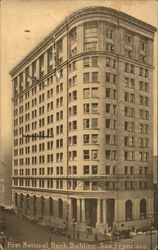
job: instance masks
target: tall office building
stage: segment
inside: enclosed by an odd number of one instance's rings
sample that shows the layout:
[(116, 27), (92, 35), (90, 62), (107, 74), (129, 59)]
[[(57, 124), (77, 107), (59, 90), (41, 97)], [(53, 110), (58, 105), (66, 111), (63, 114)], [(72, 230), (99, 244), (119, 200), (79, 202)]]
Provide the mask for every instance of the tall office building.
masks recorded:
[(13, 92), (14, 132), (13, 167), (13, 178), (12, 189), (14, 204), (17, 211), (23, 213), (29, 217), (39, 219), (48, 223), (67, 224), (70, 228), (72, 219), (76, 221), (75, 227), (77, 231), (86, 231), (87, 225), (97, 232), (103, 232), (112, 228), (138, 228), (149, 225), (153, 211), (153, 189), (152, 185), (153, 143), (153, 43), (155, 28), (150, 25), (128, 15), (110, 8), (100, 7), (89, 7), (75, 12), (65, 20), (15, 67), (10, 73), (12, 78)]

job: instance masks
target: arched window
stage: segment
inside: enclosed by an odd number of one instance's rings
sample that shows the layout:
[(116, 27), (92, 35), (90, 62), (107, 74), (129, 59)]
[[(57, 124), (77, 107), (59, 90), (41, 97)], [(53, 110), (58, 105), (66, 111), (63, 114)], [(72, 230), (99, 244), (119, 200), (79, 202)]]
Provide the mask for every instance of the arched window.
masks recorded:
[(17, 207), (18, 201), (18, 196), (16, 192), (14, 196), (15, 207)]
[(59, 198), (58, 203), (59, 214), (59, 218), (63, 218), (63, 202), (61, 198)]
[(53, 216), (53, 200), (50, 196), (49, 201), (49, 215), (52, 216)]
[(132, 201), (131, 200), (127, 200), (125, 206), (125, 217), (126, 221), (131, 221), (132, 219)]
[(41, 216), (43, 216), (44, 212), (44, 198), (45, 197), (41, 196)]
[(146, 219), (146, 200), (144, 199), (143, 198), (140, 202), (140, 219)]

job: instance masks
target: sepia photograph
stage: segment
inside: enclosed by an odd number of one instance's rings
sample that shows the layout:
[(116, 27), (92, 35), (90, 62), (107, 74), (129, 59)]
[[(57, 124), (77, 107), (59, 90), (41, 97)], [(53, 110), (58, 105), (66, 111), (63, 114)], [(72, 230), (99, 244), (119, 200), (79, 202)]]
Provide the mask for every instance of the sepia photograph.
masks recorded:
[(116, 249), (158, 250), (158, 150), (157, 146), (158, 136), (158, 98), (157, 94), (158, 86), (158, 0), (152, 0), (0, 0), (0, 250), (58, 250), (62, 249), (73, 250), (101, 250)]

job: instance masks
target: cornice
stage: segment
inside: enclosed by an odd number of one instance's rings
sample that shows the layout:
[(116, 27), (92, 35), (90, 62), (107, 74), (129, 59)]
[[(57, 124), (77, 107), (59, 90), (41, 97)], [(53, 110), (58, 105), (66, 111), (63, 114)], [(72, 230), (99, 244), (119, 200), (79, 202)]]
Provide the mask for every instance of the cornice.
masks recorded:
[(157, 30), (155, 27), (147, 23), (133, 17), (129, 15), (111, 8), (100, 6), (95, 6), (91, 7), (88, 7), (78, 10), (67, 17), (44, 39), (32, 50), (25, 56), (23, 60), (14, 67), (9, 73), (12, 77), (23, 67), (31, 60), (40, 53), (42, 52), (42, 50), (51, 44), (53, 36), (57, 37), (60, 35), (70, 27), (73, 23), (78, 21), (84, 17), (86, 18), (92, 14), (98, 14), (96, 15), (104, 14), (109, 15), (119, 20), (125, 21), (128, 25), (128, 23), (133, 24), (133, 25), (149, 32), (152, 33), (156, 32)]

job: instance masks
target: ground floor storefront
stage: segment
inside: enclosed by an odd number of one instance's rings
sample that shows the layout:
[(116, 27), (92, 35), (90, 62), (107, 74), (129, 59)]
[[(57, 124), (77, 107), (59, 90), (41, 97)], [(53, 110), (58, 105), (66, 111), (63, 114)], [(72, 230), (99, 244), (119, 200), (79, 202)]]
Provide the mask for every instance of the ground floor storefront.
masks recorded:
[(134, 230), (150, 226), (153, 219), (153, 192), (151, 191), (139, 193), (134, 192), (129, 194), (125, 193), (111, 195), (106, 193), (100, 194), (85, 194), (79, 195), (73, 194), (69, 195), (65, 194), (52, 194), (36, 192), (23, 192), (15, 190), (13, 192), (13, 199), (16, 212), (21, 214), (27, 217), (31, 220), (36, 220), (49, 225), (57, 225), (62, 227), (71, 231), (73, 238), (78, 238), (83, 234), (93, 238), (97, 234), (99, 233), (103, 235), (111, 231), (115, 231), (123, 229), (127, 229)]

